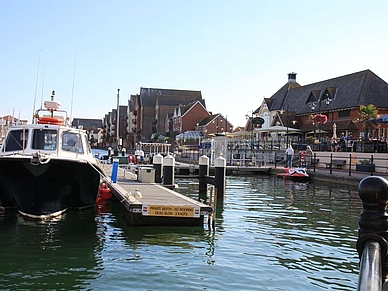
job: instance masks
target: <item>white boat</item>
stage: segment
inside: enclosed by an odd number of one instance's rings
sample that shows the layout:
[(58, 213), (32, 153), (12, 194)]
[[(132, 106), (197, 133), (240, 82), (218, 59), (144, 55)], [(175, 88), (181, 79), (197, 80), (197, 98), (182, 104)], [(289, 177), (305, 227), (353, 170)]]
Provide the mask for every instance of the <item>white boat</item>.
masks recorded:
[(50, 217), (59, 215), (69, 208), (81, 208), (94, 205), (96, 201), (100, 179), (100, 175), (104, 173), (100, 166), (99, 162), (93, 155), (89, 143), (86, 130), (73, 128), (68, 125), (69, 120), (66, 111), (60, 110), (60, 103), (54, 100), (54, 90), (50, 101), (44, 102), (45, 109), (37, 110), (32, 124), (20, 125), (9, 127), (0, 154), (0, 207), (6, 208), (15, 208), (22, 214), (32, 218), (44, 219)]

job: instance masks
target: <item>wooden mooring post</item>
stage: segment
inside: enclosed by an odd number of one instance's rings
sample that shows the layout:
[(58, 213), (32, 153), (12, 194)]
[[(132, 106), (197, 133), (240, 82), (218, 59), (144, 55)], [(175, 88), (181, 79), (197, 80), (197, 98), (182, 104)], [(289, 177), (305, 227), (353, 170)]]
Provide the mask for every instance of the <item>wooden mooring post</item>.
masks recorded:
[(369, 176), (360, 181), (358, 190), (359, 196), (362, 201), (363, 206), (363, 210), (360, 216), (359, 223), (359, 235), (357, 243), (357, 249), (360, 259), (360, 270), (357, 290), (362, 291), (375, 291), (388, 290), (386, 285), (383, 287), (384, 283), (388, 276), (388, 215), (387, 211), (388, 199), (388, 182), (385, 178), (377, 176)]

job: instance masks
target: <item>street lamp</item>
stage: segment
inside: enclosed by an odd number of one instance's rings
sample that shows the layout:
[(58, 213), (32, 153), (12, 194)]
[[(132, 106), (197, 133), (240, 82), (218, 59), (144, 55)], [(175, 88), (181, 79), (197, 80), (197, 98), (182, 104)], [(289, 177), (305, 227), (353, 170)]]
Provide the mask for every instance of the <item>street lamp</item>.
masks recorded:
[(334, 99), (330, 99), (328, 93), (323, 94), (325, 95), (319, 97), (319, 98), (316, 102), (312, 102), (310, 106), (312, 111), (316, 111), (315, 110), (318, 106), (318, 114), (315, 114), (314, 118), (313, 116), (314, 131), (315, 133), (315, 125), (317, 126), (318, 132), (318, 136), (319, 134), (319, 124), (326, 124), (327, 120), (327, 116), (323, 114), (321, 114), (321, 111), (322, 101), (325, 101), (326, 106), (327, 105), (331, 104), (329, 103)]
[[(251, 130), (250, 141), (251, 149), (253, 149), (253, 122), (252, 124), (253, 116), (253, 112), (254, 112), (252, 109), (250, 112), (249, 110), (245, 116), (246, 120), (249, 121), (249, 126), (250, 124)], [(251, 116), (248, 115), (249, 111), (251, 114)]]
[[(286, 125), (286, 147), (288, 147), (289, 143), (289, 134), (288, 136), (289, 132), (289, 104), (287, 104), (286, 107), (286, 123), (285, 121)], [(283, 108), (280, 112), (283, 116), (284, 112), (284, 109)]]
[[(289, 131), (290, 119), (289, 104), (286, 105), (286, 110), (282, 109), (280, 112), (280, 114), (282, 114), (286, 113), (285, 126), (286, 124), (286, 147), (288, 147), (289, 143)], [(294, 126), (295, 125), (297, 121), (296, 120), (292, 120), (291, 122)]]
[[(251, 144), (251, 149), (253, 149), (254, 148), (253, 143), (254, 140), (253, 135), (253, 131), (255, 126), (257, 125), (261, 126), (264, 122), (264, 118), (263, 120), (260, 116), (259, 118), (257, 113), (254, 113), (254, 109), (250, 111), (249, 110), (245, 116), (246, 120), (249, 121), (249, 124), (251, 128), (251, 136), (250, 140)], [(251, 113), (251, 115), (247, 114), (250, 113)]]

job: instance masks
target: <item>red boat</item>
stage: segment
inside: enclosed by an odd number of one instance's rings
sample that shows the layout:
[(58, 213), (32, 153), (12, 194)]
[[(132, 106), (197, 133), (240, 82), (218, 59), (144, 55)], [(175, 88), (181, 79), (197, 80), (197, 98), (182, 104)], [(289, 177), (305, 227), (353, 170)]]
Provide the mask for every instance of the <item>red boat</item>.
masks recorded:
[(287, 179), (289, 179), (295, 181), (305, 181), (309, 180), (309, 175), (306, 170), (307, 169), (300, 167), (296, 167), (298, 168), (285, 168), (285, 172), (284, 173), (280, 173), (276, 176), (281, 177)]

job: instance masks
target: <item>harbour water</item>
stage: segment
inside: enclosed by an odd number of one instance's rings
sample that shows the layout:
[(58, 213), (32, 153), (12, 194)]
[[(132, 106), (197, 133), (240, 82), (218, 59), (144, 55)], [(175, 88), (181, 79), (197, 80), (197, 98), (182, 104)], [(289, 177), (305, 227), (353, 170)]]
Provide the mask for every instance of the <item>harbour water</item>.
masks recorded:
[[(123, 218), (123, 209), (117, 201), (95, 209), (86, 209), (82, 211), (69, 211), (58, 220), (41, 222), (27, 221), (15, 213), (8, 214), (0, 213), (0, 244), (1, 248), (0, 281), (0, 290), (289, 290), (355, 290), (357, 285), (359, 260), (355, 247), (357, 239), (358, 219), (362, 208), (356, 188), (343, 187), (336, 185), (296, 183), (274, 177), (260, 176), (228, 176), (224, 204), (218, 203), (215, 230), (210, 230), (206, 227), (128, 227)], [(178, 192), (198, 200), (197, 180), (177, 179)]]

